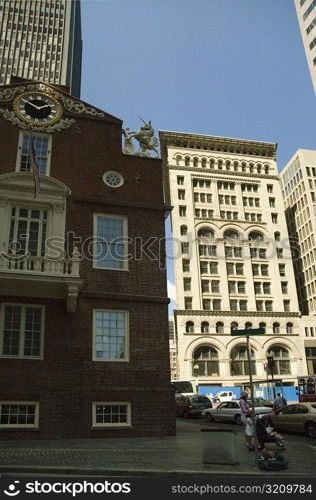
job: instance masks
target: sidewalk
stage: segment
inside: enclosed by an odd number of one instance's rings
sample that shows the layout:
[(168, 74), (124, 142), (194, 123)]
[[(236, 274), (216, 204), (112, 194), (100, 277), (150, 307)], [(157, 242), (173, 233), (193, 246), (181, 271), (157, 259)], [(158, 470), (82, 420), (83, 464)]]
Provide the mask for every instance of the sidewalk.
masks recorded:
[(254, 465), (255, 454), (246, 450), (243, 432), (237, 432), (237, 455), (239, 463), (235, 465), (203, 464), (203, 433), (199, 430), (206, 427), (201, 420), (201, 426), (185, 421), (177, 421), (177, 433), (176, 437), (151, 438), (93, 439), (30, 441), (2, 441), (0, 452), (0, 473), (11, 473), (79, 475), (129, 476), (166, 475), (170, 476), (179, 475), (193, 475), (202, 476), (206, 475), (245, 476), (253, 475), (302, 476), (316, 477), (316, 440), (297, 437), (300, 446), (289, 446), (284, 454), (289, 460), (289, 468), (283, 471), (275, 472), (258, 470)]

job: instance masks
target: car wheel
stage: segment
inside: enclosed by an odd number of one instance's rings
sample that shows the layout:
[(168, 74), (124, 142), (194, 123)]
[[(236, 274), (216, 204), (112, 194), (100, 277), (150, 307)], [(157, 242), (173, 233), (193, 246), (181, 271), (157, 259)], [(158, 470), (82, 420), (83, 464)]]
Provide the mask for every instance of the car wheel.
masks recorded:
[(214, 418), (213, 417), (210, 413), (206, 413), (206, 418), (208, 422), (214, 422)]
[(306, 427), (306, 432), (308, 436), (312, 438), (316, 438), (316, 423), (312, 422), (308, 422), (310, 423), (307, 423), (305, 429)]
[(240, 425), (241, 425), (242, 421), (241, 420), (241, 415), (237, 414), (234, 416), (234, 420), (235, 424)]

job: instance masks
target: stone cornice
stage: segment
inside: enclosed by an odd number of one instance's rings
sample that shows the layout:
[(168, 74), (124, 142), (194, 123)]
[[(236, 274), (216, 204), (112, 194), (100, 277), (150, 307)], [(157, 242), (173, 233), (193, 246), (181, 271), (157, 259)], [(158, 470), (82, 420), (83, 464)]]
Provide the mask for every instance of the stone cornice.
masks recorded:
[(222, 137), (178, 132), (160, 131), (159, 133), (161, 145), (165, 147), (178, 147), (187, 149), (200, 150), (219, 152), (250, 156), (255, 156), (259, 158), (269, 158), (275, 160), (276, 156), (277, 143), (272, 143)]
[[(209, 169), (204, 169), (201, 167), (188, 167), (172, 165), (168, 165), (168, 170), (187, 171), (194, 172), (196, 177), (208, 178), (205, 180), (220, 180), (229, 181), (237, 183), (253, 183), (256, 179), (260, 179), (264, 178), (279, 181), (279, 175), (255, 174), (251, 174), (247, 172), (236, 172), (221, 170), (221, 171)], [(242, 177), (242, 180), (236, 179), (236, 177)]]
[(276, 317), (285, 318), (301, 318), (301, 312), (276, 312), (254, 311), (218, 311), (196, 310), (179, 310), (175, 309), (173, 313), (177, 316), (181, 315), (192, 316), (204, 316), (227, 317), (244, 317), (246, 320), (252, 317), (273, 318), (278, 318)]

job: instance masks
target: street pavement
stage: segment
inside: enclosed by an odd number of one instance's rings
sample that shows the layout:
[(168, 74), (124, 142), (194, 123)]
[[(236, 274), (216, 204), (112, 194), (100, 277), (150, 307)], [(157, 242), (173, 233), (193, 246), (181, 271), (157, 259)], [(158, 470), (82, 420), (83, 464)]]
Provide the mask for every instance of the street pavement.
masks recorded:
[[(273, 475), (277, 476), (316, 477), (316, 441), (305, 436), (293, 435), (286, 435), (286, 450), (284, 454), (289, 460), (288, 469), (276, 472), (259, 470), (255, 463), (255, 454), (246, 449), (241, 426), (226, 424), (211, 424), (202, 419), (187, 420), (177, 419), (177, 435), (170, 437), (153, 437), (109, 439), (40, 440), (2, 441), (0, 451), (0, 472), (3, 478), (10, 475), (33, 475), (114, 476), (212, 476), (240, 476)], [(203, 442), (207, 434), (200, 429), (232, 429), (236, 431), (236, 450), (238, 463), (234, 465), (203, 464)]]

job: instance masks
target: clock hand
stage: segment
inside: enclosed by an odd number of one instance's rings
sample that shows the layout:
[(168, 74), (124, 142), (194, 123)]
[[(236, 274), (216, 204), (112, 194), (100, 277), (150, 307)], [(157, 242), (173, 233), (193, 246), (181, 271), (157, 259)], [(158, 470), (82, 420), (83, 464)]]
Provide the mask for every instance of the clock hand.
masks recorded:
[(51, 105), (47, 104), (42, 106), (37, 106), (38, 109), (43, 109), (49, 107), (51, 107)]
[(41, 109), (40, 107), (29, 101), (25, 101), (25, 104), (27, 104), (35, 108), (36, 109)]

